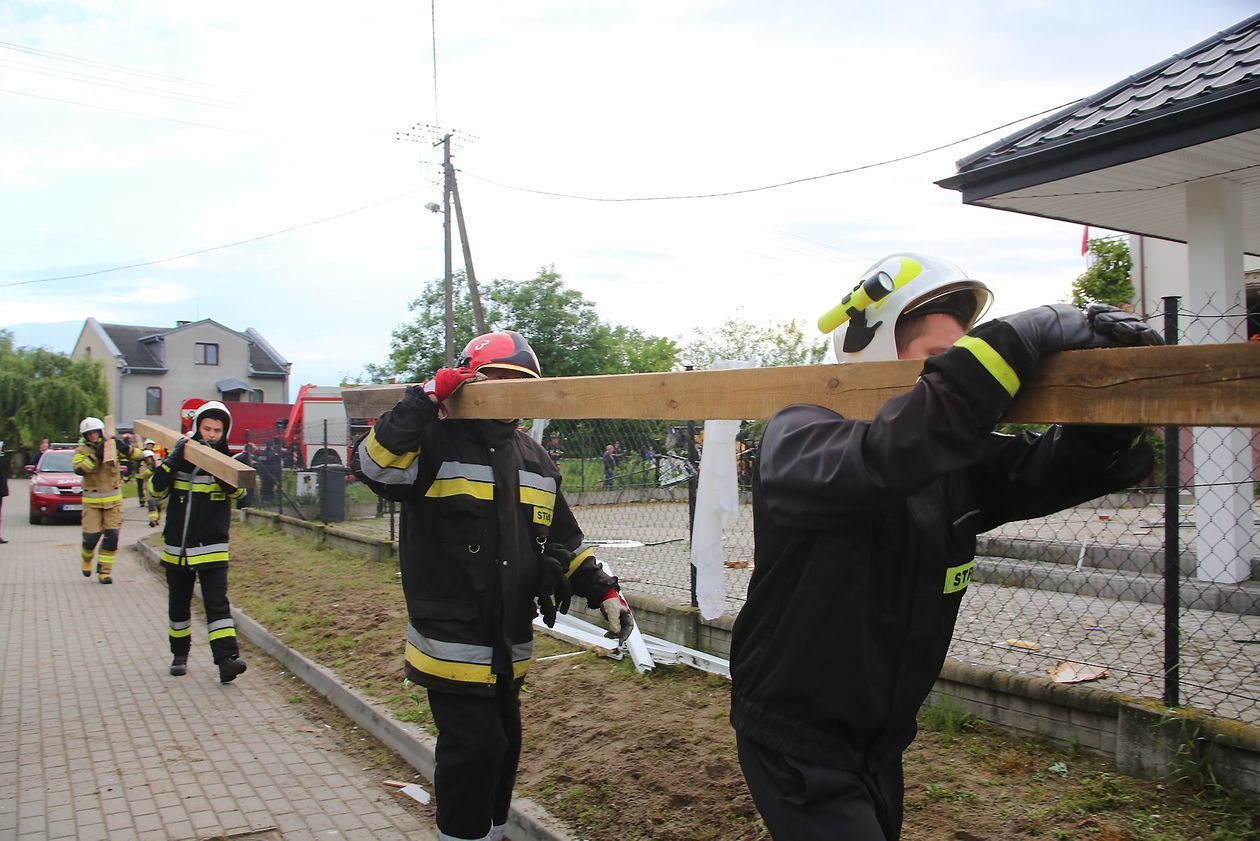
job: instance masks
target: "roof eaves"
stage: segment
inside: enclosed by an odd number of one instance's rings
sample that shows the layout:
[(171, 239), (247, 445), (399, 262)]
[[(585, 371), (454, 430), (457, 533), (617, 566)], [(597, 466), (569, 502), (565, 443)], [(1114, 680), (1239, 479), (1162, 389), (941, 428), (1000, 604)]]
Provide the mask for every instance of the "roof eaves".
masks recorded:
[(1083, 108), (1099, 106), (1116, 94), (1155, 74), (1177, 61), (1182, 60), (1231, 36), (1260, 23), (1260, 12), (1226, 29), (1221, 31), (1182, 51), (1120, 81), (1100, 92), (1078, 100), (1015, 134), (1009, 135), (955, 162), (959, 175), (971, 166), (1008, 146), (1014, 146), (1020, 141), (1074, 114)]
[[(1072, 134), (952, 175), (936, 182), (940, 187), (962, 191), (966, 202), (1143, 159), (1260, 128), (1260, 78), (1245, 86), (1228, 89), (1209, 98), (1187, 102), (1120, 123), (1104, 124), (1086, 133)], [(1194, 112), (1194, 120), (1179, 119), (1188, 112)]]

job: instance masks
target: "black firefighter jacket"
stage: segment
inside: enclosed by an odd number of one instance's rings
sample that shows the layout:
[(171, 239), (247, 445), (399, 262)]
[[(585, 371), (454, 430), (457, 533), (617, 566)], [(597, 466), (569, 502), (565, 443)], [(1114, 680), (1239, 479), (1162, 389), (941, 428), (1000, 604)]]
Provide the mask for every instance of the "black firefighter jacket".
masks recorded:
[(384, 413), (355, 449), (352, 468), (378, 495), (403, 503), (399, 538), (402, 579), (409, 617), (405, 672), (409, 680), (433, 689), (491, 695), (498, 675), (523, 677), (532, 659), (532, 621), (536, 614), (534, 598), (541, 590), (543, 548), (557, 542), (574, 554), (567, 571), (575, 597), (585, 597), (594, 608), (617, 583), (596, 562), (560, 490), (560, 474), (544, 449), (512, 424), (493, 420), (439, 420), (437, 407), (427, 398), (409, 392), (391, 411)]
[(766, 427), (753, 487), (755, 566), (746, 603), (732, 627), (732, 724), (743, 736), (785, 754), (832, 767), (871, 771), (897, 760), (916, 734), (915, 716), (942, 667), (973, 566), (977, 535), (1007, 521), (1044, 515), (1141, 481), (1152, 469), (1152, 452), (1134, 427), (1052, 427), (1043, 434), (999, 435), (990, 431), (1015, 391), (1010, 386), (1031, 373), (1036, 361), (1022, 359), (1009, 366), (992, 348), (1001, 348), (1012, 360), (1020, 355), (999, 326), (979, 353), (958, 346), (926, 363), (923, 376), (911, 391), (886, 403), (874, 421), (852, 421), (817, 406), (795, 405), (780, 411)]
[[(243, 495), (244, 490), (222, 483), (185, 459), (174, 460), (169, 458), (157, 465), (148, 481), (148, 492), (157, 500), (169, 498), (163, 535), (164, 545), (159, 559), (165, 564), (203, 569), (226, 565), (229, 560), (229, 533), (232, 501)], [(214, 448), (230, 456), (226, 442), (219, 442)]]

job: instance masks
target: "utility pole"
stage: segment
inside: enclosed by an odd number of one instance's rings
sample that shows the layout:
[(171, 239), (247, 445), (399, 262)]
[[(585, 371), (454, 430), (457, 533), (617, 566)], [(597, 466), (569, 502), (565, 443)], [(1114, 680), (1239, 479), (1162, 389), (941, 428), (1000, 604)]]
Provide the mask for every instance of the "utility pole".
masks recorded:
[(444, 253), (445, 263), (444, 286), (445, 314), (445, 363), (447, 367), (454, 367), (454, 338), (452, 252), (451, 229), (451, 200), (452, 168), (450, 162), (450, 143), (451, 135), (448, 131), (441, 140), (444, 150), (444, 179), (443, 202), (444, 224)]
[(476, 332), (480, 335), (488, 332), (484, 317), (477, 283), (472, 263), (470, 247), (466, 231), (463, 213), (454, 169), (449, 163), (449, 157), (447, 163), (449, 177), (466, 269), (466, 277), (469, 288)]
[(445, 272), (444, 281), (445, 315), (445, 350), (447, 366), (452, 366), (454, 361), (453, 273), (452, 265), (451, 206), (453, 201), (465, 264), (465, 273), (469, 289), (475, 328), (479, 335), (488, 332), (471, 257), (471, 253), (454, 168), (451, 162), (451, 131), (442, 136), (443, 155), (444, 189), (443, 196)]

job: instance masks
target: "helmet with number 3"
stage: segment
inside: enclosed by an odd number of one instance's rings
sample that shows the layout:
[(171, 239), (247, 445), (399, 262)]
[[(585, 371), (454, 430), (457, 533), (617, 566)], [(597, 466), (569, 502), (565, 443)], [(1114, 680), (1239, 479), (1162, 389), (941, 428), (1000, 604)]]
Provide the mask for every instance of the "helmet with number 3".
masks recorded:
[(489, 333), (476, 337), (467, 344), (457, 361), (457, 366), (470, 368), (477, 373), (484, 369), (500, 369), (520, 372), (532, 378), (541, 378), (541, 369), (536, 355), (526, 340), (518, 332), (508, 330)]

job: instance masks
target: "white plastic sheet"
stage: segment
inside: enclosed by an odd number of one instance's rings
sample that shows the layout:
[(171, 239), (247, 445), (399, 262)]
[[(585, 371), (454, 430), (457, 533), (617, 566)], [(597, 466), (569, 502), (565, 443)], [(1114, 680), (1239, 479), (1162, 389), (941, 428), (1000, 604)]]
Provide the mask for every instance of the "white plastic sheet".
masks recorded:
[[(704, 425), (704, 436), (691, 545), (691, 560), (696, 572), (696, 592), (699, 609), (704, 620), (721, 616), (725, 609), (723, 532), (735, 524), (738, 511), (738, 495), (735, 441), (740, 425), (739, 420), (707, 420)], [(748, 361), (724, 360), (714, 363), (713, 369), (729, 369), (753, 367)]]

